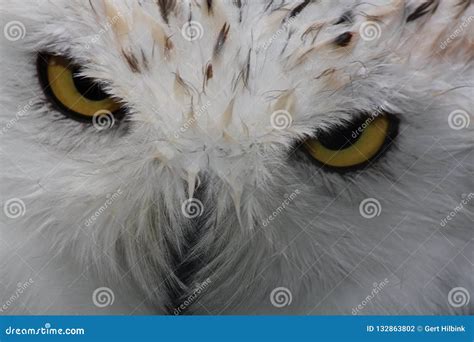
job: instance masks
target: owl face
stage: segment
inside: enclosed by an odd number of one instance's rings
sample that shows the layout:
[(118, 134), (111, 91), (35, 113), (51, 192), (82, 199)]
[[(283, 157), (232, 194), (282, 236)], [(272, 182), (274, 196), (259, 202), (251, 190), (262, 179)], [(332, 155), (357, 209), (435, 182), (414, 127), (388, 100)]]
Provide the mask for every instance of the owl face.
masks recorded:
[[(233, 1), (4, 1), (5, 38), (2, 42), (1, 140), (2, 144), (2, 202), (17, 198), (23, 204), (24, 216), (4, 219), (4, 239), (41, 241), (33, 244), (42, 256), (60, 253), (83, 272), (91, 272), (124, 298), (133, 293), (143, 305), (158, 313), (351, 313), (377, 282), (391, 285), (363, 313), (451, 312), (455, 309), (434, 293), (446, 293), (455, 286), (469, 287), (466, 281), (468, 238), (472, 220), (473, 130), (470, 124), (472, 105), (472, 51), (472, 26), (467, 26), (449, 42), (442, 41), (473, 12), (468, 3), (463, 9), (447, 4), (421, 11), (411, 3), (374, 1), (370, 3)], [(275, 302), (275, 289), (285, 289), (286, 305)], [(204, 283), (208, 284), (184, 309), (182, 303)], [(461, 203), (463, 209), (448, 222), (442, 222)], [(43, 268), (32, 268), (34, 276), (41, 279)], [(17, 248), (29, 249), (27, 244), (13, 244)], [(4, 269), (22, 268), (8, 265)]]

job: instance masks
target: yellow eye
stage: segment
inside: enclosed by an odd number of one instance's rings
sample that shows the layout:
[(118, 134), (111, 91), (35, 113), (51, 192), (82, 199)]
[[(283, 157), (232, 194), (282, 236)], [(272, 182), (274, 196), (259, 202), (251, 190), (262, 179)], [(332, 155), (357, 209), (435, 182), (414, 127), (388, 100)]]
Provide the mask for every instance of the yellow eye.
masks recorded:
[(334, 168), (350, 168), (363, 165), (379, 155), (386, 143), (393, 135), (396, 131), (396, 122), (391, 122), (389, 115), (381, 115), (374, 117), (369, 117), (363, 121), (359, 121), (349, 126), (339, 127), (331, 133), (322, 133), (318, 139), (312, 139), (305, 142), (305, 147), (314, 159), (326, 166)]
[(99, 84), (93, 79), (80, 76), (80, 68), (72, 63), (66, 58), (58, 56), (40, 54), (38, 58), (38, 72), (41, 84), (46, 94), (49, 98), (63, 113), (72, 118), (81, 121), (91, 121), (95, 113), (106, 111), (113, 113), (117, 112), (121, 109), (121, 105), (102, 90)]

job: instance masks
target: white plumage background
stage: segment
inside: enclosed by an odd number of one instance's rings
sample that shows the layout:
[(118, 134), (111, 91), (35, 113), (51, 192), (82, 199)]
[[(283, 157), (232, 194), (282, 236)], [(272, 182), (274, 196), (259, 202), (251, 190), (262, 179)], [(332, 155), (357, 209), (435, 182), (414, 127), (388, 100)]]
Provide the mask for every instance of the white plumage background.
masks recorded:
[[(1, 13), (0, 180), (0, 313), (4, 314), (472, 314), (473, 277), (474, 131), (473, 116), (474, 6), (471, 0), (387, 1), (229, 1), (0, 0)], [(361, 168), (340, 172), (315, 164), (301, 146), (304, 142), (332, 132), (336, 126), (381, 109), (397, 119), (398, 131), (380, 157)], [(38, 80), (37, 57), (42, 54), (62, 55), (81, 67), (81, 74), (94, 80), (124, 108), (124, 118), (104, 117), (107, 126), (74, 121), (52, 105)]]

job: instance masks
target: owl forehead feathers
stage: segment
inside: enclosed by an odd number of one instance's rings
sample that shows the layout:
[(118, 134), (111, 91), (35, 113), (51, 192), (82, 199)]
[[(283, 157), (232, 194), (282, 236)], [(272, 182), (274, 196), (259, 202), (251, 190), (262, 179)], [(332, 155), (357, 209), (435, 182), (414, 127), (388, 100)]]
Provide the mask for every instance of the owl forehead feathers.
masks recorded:
[[(413, 1), (391, 1), (382, 6), (371, 6), (359, 3), (334, 6), (330, 3), (306, 0), (296, 1), (122, 1), (102, 0), (81, 4), (88, 8), (80, 14), (86, 16), (90, 34), (72, 40), (80, 43), (77, 54), (84, 56), (85, 68), (91, 77), (110, 81), (109, 92), (126, 100), (131, 112), (130, 120), (134, 122), (135, 128), (132, 132), (154, 143), (151, 153), (162, 162), (186, 169), (193, 174), (204, 167), (213, 166), (222, 171), (229, 162), (229, 158), (242, 157), (241, 169), (246, 171), (249, 157), (254, 162), (258, 155), (269, 155), (283, 146), (290, 147), (295, 140), (313, 134), (316, 127), (327, 127), (347, 117), (347, 108), (370, 106), (369, 100), (351, 98), (343, 93), (360, 79), (360, 71), (370, 66), (371, 59), (378, 59), (387, 50), (384, 44), (370, 45), (360, 37), (360, 27), (366, 21), (376, 22), (383, 27), (381, 34), (389, 35), (396, 32), (401, 20), (414, 21), (428, 17), (438, 10), (439, 1), (432, 1), (427, 5)], [(328, 94), (341, 94), (340, 101), (328, 101)], [(286, 122), (283, 130), (274, 121), (275, 116)], [(86, 53), (82, 52), (84, 44), (91, 47)], [(111, 63), (118, 57), (121, 63)], [(396, 54), (403, 59), (405, 52)]]
[[(225, 9), (224, 3), (208, 1), (204, 3), (163, 1), (148, 3), (117, 4), (105, 0), (102, 9), (96, 8), (96, 13), (102, 12), (102, 19), (111, 24), (111, 40), (126, 66), (137, 91), (127, 91), (126, 98), (133, 100), (134, 95), (141, 98), (142, 91), (150, 93), (151, 102), (142, 107), (133, 120), (149, 122), (153, 121), (163, 129), (161, 133), (168, 133), (165, 138), (172, 143), (184, 143), (187, 136), (208, 135), (214, 143), (217, 139), (224, 144), (245, 146), (271, 134), (270, 115), (277, 110), (292, 111), (295, 101), (295, 85), (290, 79), (280, 76), (281, 66), (275, 62), (267, 64), (266, 69), (271, 69), (274, 76), (270, 87), (262, 81), (257, 84), (248, 84), (252, 67), (257, 67), (252, 37), (238, 37), (236, 30), (239, 23), (238, 4), (232, 6), (232, 10)], [(204, 139), (209, 146), (210, 139)], [(252, 110), (247, 109), (250, 102)]]
[[(328, 103), (314, 104), (317, 93), (342, 91), (352, 85), (363, 65), (354, 63), (363, 55), (366, 60), (377, 57), (387, 46), (370, 45), (360, 37), (361, 25), (368, 21), (384, 25), (381, 34), (395, 35), (401, 19), (408, 22), (426, 18), (438, 10), (439, 2), (392, 1), (383, 6), (372, 6), (356, 3), (342, 7), (316, 1), (257, 1), (253, 2), (235, 1), (121, 1), (103, 0), (90, 5), (96, 19), (102, 27), (107, 26), (102, 52), (97, 54), (98, 64), (107, 64), (107, 54), (121, 57), (123, 64), (96, 76), (112, 79), (111, 74), (125, 74), (126, 78), (112, 90), (138, 108), (134, 120), (149, 122), (153, 121), (171, 136), (163, 137), (172, 142), (177, 135), (183, 143), (187, 136), (196, 133), (225, 138), (229, 142), (236, 141), (243, 147), (246, 140), (284, 143), (303, 134), (312, 134), (307, 126), (318, 126), (323, 120), (332, 120), (325, 114), (338, 109)], [(275, 131), (271, 124), (271, 115), (278, 111), (288, 112), (292, 123), (288, 130)], [(448, 6), (452, 13), (457, 6)], [(396, 56), (404, 58), (406, 51)], [(144, 102), (142, 94), (149, 95)], [(395, 53), (398, 46), (391, 46)]]

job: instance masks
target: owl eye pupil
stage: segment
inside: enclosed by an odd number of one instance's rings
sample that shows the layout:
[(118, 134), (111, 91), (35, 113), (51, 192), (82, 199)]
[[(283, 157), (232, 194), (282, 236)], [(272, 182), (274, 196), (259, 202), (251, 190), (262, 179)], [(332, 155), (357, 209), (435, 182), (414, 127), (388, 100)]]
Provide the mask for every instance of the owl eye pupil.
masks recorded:
[(80, 70), (76, 68), (73, 72), (72, 78), (75, 86), (78, 92), (84, 97), (90, 100), (95, 101), (100, 101), (108, 98), (110, 96), (102, 90), (97, 82), (90, 78), (84, 77), (79, 74)]
[(318, 137), (319, 142), (325, 147), (331, 150), (336, 150), (334, 151), (345, 149), (349, 147), (355, 143), (359, 139), (360, 135), (354, 136), (353, 131), (359, 127), (359, 122), (353, 122), (348, 125), (341, 125), (334, 128), (329, 132), (322, 132)]

